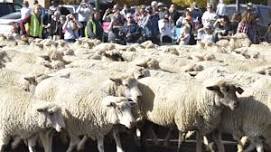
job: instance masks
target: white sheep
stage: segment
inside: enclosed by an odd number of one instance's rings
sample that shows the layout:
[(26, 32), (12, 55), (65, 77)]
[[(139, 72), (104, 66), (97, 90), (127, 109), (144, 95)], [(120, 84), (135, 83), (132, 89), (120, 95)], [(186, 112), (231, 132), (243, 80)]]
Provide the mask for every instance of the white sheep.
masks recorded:
[(178, 129), (180, 134), (192, 130), (198, 130), (199, 134), (197, 140), (197, 152), (201, 151), (201, 142), (200, 137), (210, 132), (216, 128), (220, 121), (220, 116), (225, 106), (233, 110), (237, 106), (238, 102), (235, 92), (242, 93), (242, 89), (231, 84), (225, 81), (221, 81), (213, 85), (209, 85), (205, 86), (202, 84), (194, 80), (186, 81), (165, 79), (161, 79), (157, 78), (148, 77), (139, 80), (139, 88), (143, 93), (140, 99), (140, 110), (142, 111), (143, 117), (150, 121), (162, 126), (172, 126), (176, 125)]
[[(131, 103), (128, 98), (122, 97), (114, 97), (110, 95), (115, 95), (122, 96), (119, 94), (124, 94), (129, 92), (128, 85), (136, 85), (131, 80), (123, 85), (121, 80), (117, 80), (106, 82), (106, 84), (101, 83), (100, 85), (92, 86), (88, 83), (89, 84), (83, 84), (82, 85), (83, 81), (79, 82), (63, 78), (50, 78), (43, 81), (37, 86), (35, 94), (38, 97), (42, 99), (46, 99), (50, 101), (53, 101), (65, 107), (67, 114), (65, 117), (66, 120), (67, 130), (71, 139), (69, 147), (67, 151), (70, 152), (80, 141), (78, 137), (81, 135), (85, 135), (95, 140), (98, 139), (98, 148), (100, 152), (103, 152), (103, 138), (112, 128), (114, 124), (122, 124), (128, 127), (131, 127), (131, 123), (134, 119), (131, 112)], [(109, 87), (106, 91), (104, 87)], [(63, 103), (62, 98), (66, 98)], [(118, 142), (117, 145), (121, 145)]]
[(35, 144), (33, 138), (41, 131), (48, 128), (54, 128), (59, 132), (65, 125), (62, 113), (62, 109), (54, 103), (50, 103), (34, 98), (31, 94), (24, 91), (20, 89), (11, 87), (0, 87), (1, 100), (0, 109), (0, 151), (4, 151), (4, 145), (8, 144), (9, 140), (13, 137), (17, 136), (23, 139), (28, 139), (28, 143), (29, 151), (32, 152)]
[[(271, 125), (271, 96), (270, 92), (271, 88), (271, 81), (261, 80), (255, 82), (252, 86), (243, 93), (239, 99), (240, 101), (239, 107), (233, 111), (225, 110), (222, 115), (221, 123), (218, 128), (219, 132), (216, 137), (216, 142), (218, 146), (218, 150), (221, 152), (224, 152), (224, 148), (221, 142), (221, 133), (229, 133), (233, 135), (234, 139), (238, 141), (238, 151), (240, 152), (244, 150), (246, 152), (251, 151), (256, 147), (257, 152), (263, 152), (264, 148), (264, 142), (270, 149), (271, 143), (271, 131), (270, 133)], [(247, 149), (243, 149), (245, 144), (243, 140), (244, 135), (251, 143)]]

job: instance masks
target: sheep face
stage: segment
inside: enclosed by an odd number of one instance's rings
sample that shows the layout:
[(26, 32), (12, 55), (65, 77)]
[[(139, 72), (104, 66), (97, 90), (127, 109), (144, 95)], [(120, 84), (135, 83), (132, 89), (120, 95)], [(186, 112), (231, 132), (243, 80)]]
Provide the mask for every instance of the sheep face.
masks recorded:
[(109, 119), (109, 122), (113, 124), (121, 124), (127, 127), (127, 128), (131, 128), (133, 123), (135, 122), (135, 119), (132, 113), (132, 107), (136, 104), (131, 99), (123, 97), (120, 97), (108, 96), (103, 99), (103, 102), (106, 106), (107, 115), (107, 119)]
[(44, 124), (43, 125), (49, 128), (50, 127), (54, 128), (58, 132), (60, 132), (64, 127), (65, 129), (65, 124), (64, 119), (63, 117), (61, 108), (55, 105), (46, 105), (48, 106), (44, 106), (37, 109), (38, 112), (45, 116)]
[(129, 98), (130, 98), (135, 102), (137, 103), (139, 97), (143, 95), (142, 94), (138, 87), (138, 81), (136, 79), (132, 78), (119, 78), (115, 79), (111, 78), (110, 80), (112, 80), (117, 86), (117, 92), (114, 94), (117, 96), (123, 96)]
[(221, 104), (225, 106), (231, 108), (229, 109), (234, 110), (238, 105), (238, 99), (236, 95), (236, 93), (237, 91), (240, 95), (243, 91), (243, 89), (232, 84), (228, 83), (224, 81), (221, 81), (216, 84), (215, 85), (206, 87), (209, 90), (214, 91), (217, 95), (215, 100), (215, 104), (217, 105), (221, 105)]

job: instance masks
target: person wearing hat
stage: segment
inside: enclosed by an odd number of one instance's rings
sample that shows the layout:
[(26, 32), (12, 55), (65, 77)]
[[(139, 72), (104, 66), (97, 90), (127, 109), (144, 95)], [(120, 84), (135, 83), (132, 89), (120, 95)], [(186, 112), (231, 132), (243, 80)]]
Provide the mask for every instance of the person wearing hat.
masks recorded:
[(100, 12), (98, 11), (94, 11), (93, 15), (91, 15), (89, 19), (85, 28), (85, 37), (90, 38), (95, 38), (101, 40), (103, 39), (103, 30), (102, 26), (100, 22)]
[(81, 27), (79, 30), (79, 37), (83, 37), (85, 36), (84, 31), (85, 28), (88, 20), (90, 16), (93, 12), (93, 8), (85, 1), (87, 0), (82, 0), (79, 6), (76, 11), (76, 12), (78, 15), (78, 20), (82, 26)]
[(204, 13), (202, 17), (202, 23), (204, 27), (208, 25), (207, 24), (211, 23), (212, 24), (214, 23), (217, 17), (216, 13), (213, 8), (213, 7), (209, 2), (207, 5), (207, 9)]

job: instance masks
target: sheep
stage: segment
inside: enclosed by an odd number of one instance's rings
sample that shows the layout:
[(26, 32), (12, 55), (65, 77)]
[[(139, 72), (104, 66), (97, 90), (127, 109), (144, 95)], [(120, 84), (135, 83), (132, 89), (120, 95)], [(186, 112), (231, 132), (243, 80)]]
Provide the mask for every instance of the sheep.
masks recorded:
[(56, 129), (59, 133), (65, 126), (65, 125), (62, 113), (62, 108), (56, 104), (40, 100), (33, 97), (31, 93), (28, 93), (20, 89), (12, 87), (0, 87), (0, 92), (1, 96), (0, 101), (1, 101), (0, 108), (0, 151), (4, 151), (4, 146), (8, 143), (11, 137), (17, 136), (23, 139), (29, 139), (28, 147), (30, 152), (33, 152), (34, 140), (35, 135), (41, 131), (48, 128), (52, 128)]
[(178, 129), (180, 134), (192, 130), (198, 130), (199, 132), (197, 143), (197, 152), (201, 151), (201, 141), (199, 138), (215, 129), (220, 121), (220, 115), (224, 109), (223, 105), (231, 109), (235, 109), (238, 103), (238, 99), (236, 96), (235, 92), (241, 93), (244, 91), (239, 87), (237, 87), (226, 81), (220, 81), (212, 85), (205, 85), (192, 79), (190, 81), (172, 80), (171, 83), (169, 78), (168, 80), (150, 77), (139, 79), (139, 88), (143, 93), (140, 99), (141, 102), (139, 103), (141, 112), (144, 118), (152, 122), (162, 126), (172, 126), (176, 125)]
[(12, 70), (7, 69), (4, 69), (0, 70), (0, 85), (3, 86), (11, 86), (19, 88), (28, 92), (33, 92), (34, 89), (37, 84), (37, 83), (46, 78), (48, 78), (44, 75), (31, 76), (29, 75), (23, 75), (22, 73)]
[[(114, 124), (122, 124), (128, 127), (132, 127), (130, 123), (135, 120), (130, 112), (132, 103), (125, 97), (120, 97), (121, 95), (119, 94), (129, 94), (129, 90), (125, 89), (126, 85), (134, 85), (134, 82), (130, 79), (127, 84), (121, 84), (125, 82), (120, 80), (115, 79), (110, 80), (104, 84), (97, 85), (93, 86), (90, 84), (82, 84), (82, 82), (78, 82), (71, 80), (63, 78), (50, 78), (43, 81), (37, 86), (36, 90), (35, 95), (41, 99), (46, 99), (50, 101), (53, 101), (61, 105), (67, 109), (68, 113), (65, 117), (66, 119), (67, 130), (71, 139), (69, 147), (67, 151), (68, 152), (72, 151), (75, 145), (77, 145), (79, 142), (78, 136), (83, 135), (87, 135), (87, 136), (98, 140), (98, 148), (100, 152), (103, 152), (103, 136), (107, 134), (112, 128)], [(65, 97), (67, 97), (64, 102), (60, 101)], [(113, 97), (112, 95), (118, 95), (119, 97)], [(117, 146), (120, 146), (120, 143), (117, 143)]]
[(245, 136), (251, 143), (249, 147), (245, 151), (250, 151), (256, 148), (257, 152), (263, 152), (264, 144), (265, 142), (270, 148), (271, 144), (270, 140), (271, 136), (270, 128), (271, 130), (271, 96), (270, 92), (271, 88), (271, 82), (264, 80), (259, 80), (252, 85), (251, 89), (246, 90), (239, 99), (240, 101), (239, 107), (233, 111), (225, 110), (222, 115), (221, 122), (218, 128), (218, 132), (215, 137), (215, 141), (218, 146), (218, 150), (221, 152), (224, 152), (224, 148), (221, 142), (221, 133), (229, 133), (233, 135), (234, 139), (238, 141), (238, 151), (243, 151), (243, 147), (245, 144), (241, 137)]

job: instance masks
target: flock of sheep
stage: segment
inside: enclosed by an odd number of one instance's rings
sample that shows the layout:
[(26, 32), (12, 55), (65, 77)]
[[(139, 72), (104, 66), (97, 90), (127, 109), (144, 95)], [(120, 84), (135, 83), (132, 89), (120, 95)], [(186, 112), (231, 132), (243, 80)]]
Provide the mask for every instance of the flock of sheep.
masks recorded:
[[(229, 40), (222, 40), (212, 45), (182, 46), (158, 46), (148, 41), (141, 44), (123, 45), (108, 43), (102, 43), (98, 40), (80, 39), (73, 43), (67, 43), (61, 40), (56, 41), (37, 39), (30, 39), (16, 40), (10, 37), (0, 36), (0, 136), (0, 151), (9, 151), (16, 148), (21, 141), (25, 141), (30, 152), (34, 152), (38, 140), (45, 152), (52, 152), (54, 132), (59, 132), (69, 139), (68, 152), (83, 150), (88, 137), (97, 141), (98, 152), (104, 152), (104, 137), (112, 130), (117, 152), (124, 152), (119, 134), (123, 131), (121, 125), (126, 127), (131, 132), (137, 131), (143, 139), (145, 132), (142, 124), (147, 121), (166, 127), (170, 130), (177, 129), (179, 133), (178, 151), (185, 140), (192, 132), (196, 133), (196, 144), (195, 151), (199, 152), (203, 151), (203, 143), (212, 151), (225, 152), (222, 140), (222, 133), (231, 134), (238, 144), (238, 152), (246, 152), (253, 151), (262, 152), (271, 148), (271, 54), (271, 45), (267, 43), (253, 45), (245, 35), (237, 34)], [(210, 141), (214, 142), (216, 146), (211, 148)], [(170, 132), (165, 140), (169, 141)], [(207, 136), (211, 135), (212, 139), (207, 140)]]

